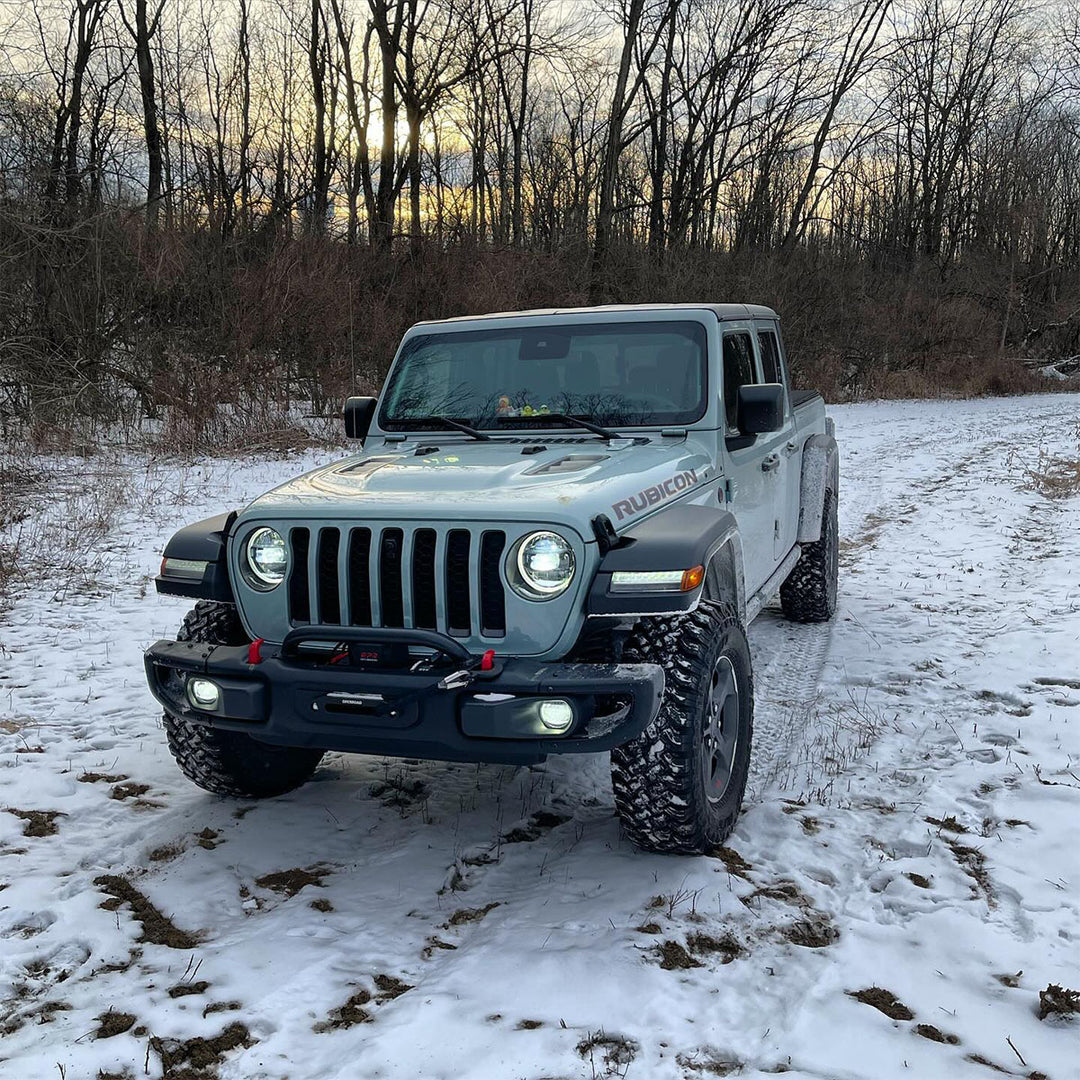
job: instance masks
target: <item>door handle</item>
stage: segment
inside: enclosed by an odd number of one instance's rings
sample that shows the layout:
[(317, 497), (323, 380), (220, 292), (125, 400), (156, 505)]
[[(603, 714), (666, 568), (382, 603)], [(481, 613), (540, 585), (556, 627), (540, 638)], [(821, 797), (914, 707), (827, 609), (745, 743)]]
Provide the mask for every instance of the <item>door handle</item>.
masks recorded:
[(761, 463), (761, 468), (763, 472), (771, 472), (776, 470), (780, 464), (780, 458), (778, 454), (772, 453), (765, 457)]

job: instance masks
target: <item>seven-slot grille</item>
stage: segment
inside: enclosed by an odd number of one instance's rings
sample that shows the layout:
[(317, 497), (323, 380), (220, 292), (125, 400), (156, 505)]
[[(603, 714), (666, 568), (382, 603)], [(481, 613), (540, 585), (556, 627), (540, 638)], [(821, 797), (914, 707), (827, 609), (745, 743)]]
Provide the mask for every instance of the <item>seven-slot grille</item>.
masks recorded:
[(330, 527), (290, 529), (291, 566), (287, 588), (290, 623), (418, 628), (434, 630), (460, 637), (502, 638), (506, 632), (505, 597), (500, 568), (507, 535), (501, 530), (470, 530), (466, 528)]

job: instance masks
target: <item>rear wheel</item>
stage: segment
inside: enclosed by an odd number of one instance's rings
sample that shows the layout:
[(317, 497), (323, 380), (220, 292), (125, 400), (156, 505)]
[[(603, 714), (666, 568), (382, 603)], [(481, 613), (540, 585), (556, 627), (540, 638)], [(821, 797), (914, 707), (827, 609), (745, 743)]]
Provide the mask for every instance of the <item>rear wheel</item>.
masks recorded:
[(785, 617), (793, 621), (809, 623), (829, 621), (836, 611), (838, 588), (838, 527), (836, 494), (831, 490), (826, 490), (823, 508), (821, 535), (818, 541), (803, 545), (801, 557), (789, 576), (780, 587), (781, 606)]
[(666, 685), (659, 714), (638, 738), (612, 751), (612, 778), (616, 807), (626, 833), (639, 848), (662, 853), (700, 854), (722, 843), (733, 829), (741, 806), (749, 768), (752, 730), (753, 696), (751, 661), (745, 633), (732, 607), (704, 600), (695, 612), (672, 619), (644, 619), (625, 646), (623, 660), (658, 663), (665, 669)]
[[(204, 790), (220, 795), (259, 798), (276, 796), (294, 789), (309, 779), (321, 760), (323, 751), (304, 748), (282, 748), (259, 742), (244, 733), (218, 730), (203, 724), (191, 722), (165, 711), (163, 721), (170, 750), (185, 776)], [(185, 617), (176, 640), (228, 645), (245, 645), (248, 639), (233, 605), (201, 600)]]

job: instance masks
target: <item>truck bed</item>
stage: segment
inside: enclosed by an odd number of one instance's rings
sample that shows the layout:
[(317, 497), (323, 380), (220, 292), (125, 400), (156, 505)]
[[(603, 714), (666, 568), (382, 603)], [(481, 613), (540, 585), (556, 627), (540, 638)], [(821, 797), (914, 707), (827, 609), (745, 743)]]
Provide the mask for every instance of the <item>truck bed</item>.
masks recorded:
[(797, 409), (815, 399), (823, 398), (819, 391), (811, 390), (791, 390), (789, 395), (792, 407)]

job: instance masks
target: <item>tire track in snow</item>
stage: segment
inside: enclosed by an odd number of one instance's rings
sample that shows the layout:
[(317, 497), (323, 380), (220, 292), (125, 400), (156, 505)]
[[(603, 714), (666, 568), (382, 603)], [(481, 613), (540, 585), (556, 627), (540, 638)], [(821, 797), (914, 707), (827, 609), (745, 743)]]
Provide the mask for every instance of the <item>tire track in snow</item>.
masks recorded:
[(769, 789), (787, 787), (797, 763), (802, 760), (808, 734), (808, 720), (814, 709), (821, 677), (829, 651), (833, 624), (796, 624), (786, 621), (778, 608), (770, 607), (763, 611), (750, 627), (749, 636), (754, 667), (755, 701), (753, 744), (747, 793), (748, 800), (760, 799)]

